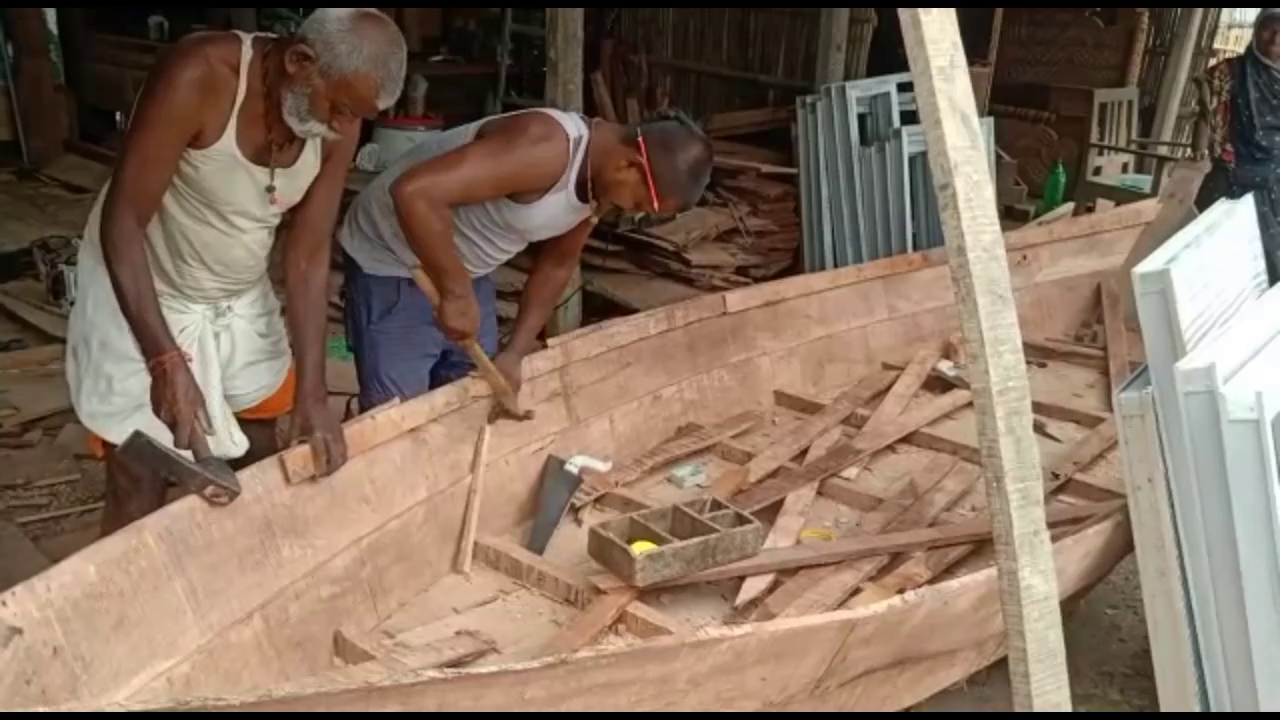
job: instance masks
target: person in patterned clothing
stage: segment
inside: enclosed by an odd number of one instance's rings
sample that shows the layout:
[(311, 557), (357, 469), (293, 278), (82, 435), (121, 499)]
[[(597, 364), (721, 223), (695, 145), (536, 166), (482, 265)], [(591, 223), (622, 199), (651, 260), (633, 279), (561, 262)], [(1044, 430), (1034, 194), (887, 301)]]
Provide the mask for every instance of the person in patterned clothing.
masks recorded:
[(1194, 143), (1198, 158), (1208, 156), (1211, 166), (1194, 203), (1201, 212), (1221, 198), (1238, 198), (1250, 192), (1254, 195), (1270, 284), (1280, 281), (1280, 8), (1262, 8), (1255, 22), (1252, 42), (1244, 54), (1216, 63), (1195, 81), (1198, 103)]

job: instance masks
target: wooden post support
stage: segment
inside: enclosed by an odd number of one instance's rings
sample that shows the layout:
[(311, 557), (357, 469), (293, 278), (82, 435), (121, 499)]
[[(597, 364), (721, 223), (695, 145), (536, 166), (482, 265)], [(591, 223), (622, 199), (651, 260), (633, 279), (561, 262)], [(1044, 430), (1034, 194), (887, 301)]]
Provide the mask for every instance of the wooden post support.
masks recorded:
[(814, 85), (816, 89), (825, 85), (845, 80), (851, 8), (821, 8), (819, 30), (820, 35), (817, 53), (817, 63)]
[[(12, 78), (16, 100), (13, 115), (20, 125), (25, 161), (30, 168), (42, 169), (63, 154), (68, 122), (66, 106), (58, 91), (58, 83), (46, 19), (42, 8), (10, 8), (0, 10), (8, 40), (11, 44)], [(7, 88), (0, 102), (10, 102)]]
[[(584, 8), (546, 8), (546, 77), (545, 94), (547, 104), (580, 113), (583, 108), (583, 82)], [(556, 308), (548, 322), (546, 330), (548, 336), (563, 334), (580, 327), (582, 320), (582, 278), (580, 264), (574, 271)]]
[(1165, 64), (1160, 84), (1155, 116), (1150, 137), (1155, 140), (1172, 141), (1185, 90), (1206, 13), (1205, 8), (1184, 8), (1180, 16), (1174, 41)]
[(1029, 382), (994, 191), (954, 8), (899, 8), (899, 13), (931, 168), (971, 372), (982, 461), (993, 522), (1015, 711), (1072, 711), (1052, 546), (1046, 525), (1041, 464), (1033, 427)]

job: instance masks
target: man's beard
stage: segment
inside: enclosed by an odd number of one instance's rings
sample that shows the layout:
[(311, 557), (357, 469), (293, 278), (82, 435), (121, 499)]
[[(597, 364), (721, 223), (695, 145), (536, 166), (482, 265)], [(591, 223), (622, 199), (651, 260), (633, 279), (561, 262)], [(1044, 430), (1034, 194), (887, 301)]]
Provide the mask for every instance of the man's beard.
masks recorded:
[(316, 88), (313, 84), (308, 87), (285, 87), (281, 93), (281, 108), (284, 121), (297, 136), (306, 139), (318, 138), (331, 141), (339, 139), (340, 135), (330, 127), (313, 116), (310, 105), (310, 92)]

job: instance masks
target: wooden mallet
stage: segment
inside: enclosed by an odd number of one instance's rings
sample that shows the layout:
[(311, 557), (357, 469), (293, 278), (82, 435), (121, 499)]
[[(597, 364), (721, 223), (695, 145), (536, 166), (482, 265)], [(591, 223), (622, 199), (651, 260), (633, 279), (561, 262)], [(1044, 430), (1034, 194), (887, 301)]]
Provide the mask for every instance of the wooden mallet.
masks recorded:
[[(493, 422), (500, 417), (508, 417), (521, 422), (533, 418), (533, 411), (520, 409), (517, 395), (500, 371), (496, 367), (475, 338), (471, 338), (460, 344), (463, 348), (493, 391), (496, 399), (490, 414), (489, 421)], [(428, 298), (434, 308), (439, 308), (440, 294), (422, 267), (415, 266), (410, 269), (414, 280)]]

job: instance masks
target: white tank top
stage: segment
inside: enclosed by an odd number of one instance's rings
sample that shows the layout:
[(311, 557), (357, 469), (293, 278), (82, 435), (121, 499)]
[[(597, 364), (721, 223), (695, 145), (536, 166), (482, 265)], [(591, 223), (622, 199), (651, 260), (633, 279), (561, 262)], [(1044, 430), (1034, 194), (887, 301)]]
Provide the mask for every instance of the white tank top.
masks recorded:
[[(173, 177), (145, 234), (149, 259), (158, 294), (200, 302), (210, 302), (231, 299), (257, 286), (266, 275), (270, 251), (284, 214), (301, 200), (318, 174), (322, 156), (322, 139), (308, 139), (294, 166), (275, 170), (278, 205), (272, 205), (266, 188), (272, 180), (268, 168), (253, 163), (242, 154), (237, 141), (238, 114), (246, 93), (246, 79), (253, 53), (252, 34), (239, 33), (242, 42), (237, 89), (227, 126), (220, 138), (206, 149), (184, 149)], [(87, 226), (86, 241), (99, 242), (101, 204), (107, 190), (103, 187)]]
[[(575, 190), (575, 180), (585, 157), (590, 128), (580, 115), (549, 108), (537, 108), (509, 113), (500, 117), (526, 112), (543, 112), (558, 120), (569, 138), (569, 148), (564, 171), (550, 190), (533, 202), (521, 203), (505, 197), (452, 208), (454, 240), (463, 265), (472, 278), (488, 274), (532, 243), (551, 239), (567, 232), (590, 215), (590, 207), (579, 199)], [(397, 217), (390, 193), (390, 185), (408, 169), (472, 141), (482, 125), (495, 117), (489, 117), (430, 136), (404, 153), (368, 185), (351, 204), (339, 233), (339, 242), (366, 273), (383, 276), (410, 277), (409, 267), (420, 263), (407, 243)]]

